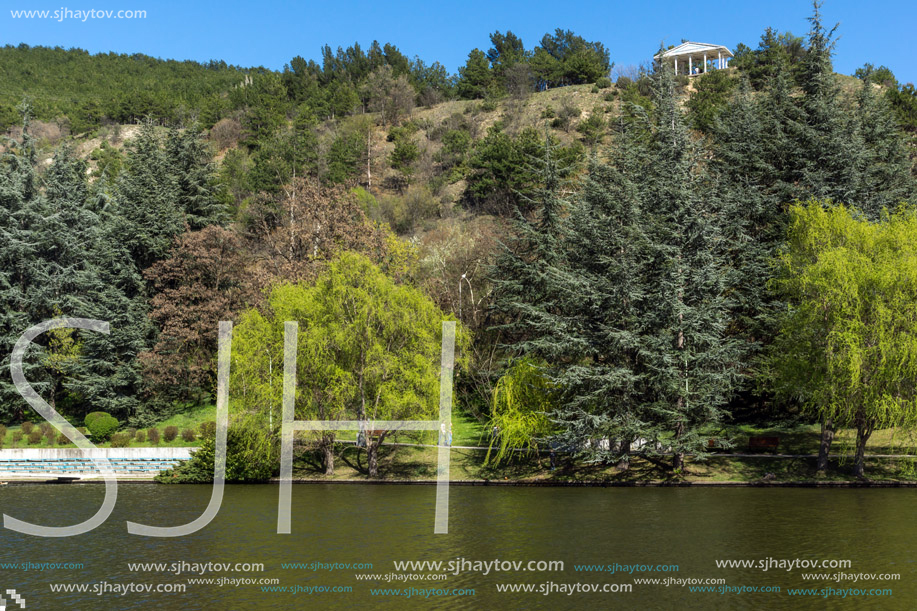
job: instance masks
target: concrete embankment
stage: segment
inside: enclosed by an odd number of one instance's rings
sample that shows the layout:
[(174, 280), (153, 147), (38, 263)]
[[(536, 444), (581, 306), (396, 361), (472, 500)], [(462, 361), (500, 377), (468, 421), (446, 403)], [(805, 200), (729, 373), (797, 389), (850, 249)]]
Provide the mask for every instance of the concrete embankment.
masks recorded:
[(119, 479), (150, 479), (161, 471), (172, 467), (179, 462), (188, 459), (195, 448), (181, 447), (144, 447), (140, 448), (97, 448), (89, 450), (81, 450), (77, 448), (24, 448), (0, 450), (0, 480), (45, 480), (54, 478), (91, 479), (102, 479), (99, 467), (94, 461), (107, 460), (112, 471)]

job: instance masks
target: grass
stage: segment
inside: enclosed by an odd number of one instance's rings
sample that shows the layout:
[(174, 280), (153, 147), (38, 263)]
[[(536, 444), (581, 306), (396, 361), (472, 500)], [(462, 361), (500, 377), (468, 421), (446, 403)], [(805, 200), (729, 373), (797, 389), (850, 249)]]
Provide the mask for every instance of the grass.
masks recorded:
[[(141, 443), (134, 438), (127, 447), (197, 447), (200, 443), (199, 438), (189, 442), (182, 439), (181, 432), (186, 429), (191, 429), (199, 434), (201, 423), (215, 420), (215, 405), (206, 403), (202, 405), (189, 407), (185, 412), (177, 414), (150, 427), (143, 428), (157, 428), (160, 433), (160, 444), (151, 444), (148, 440)], [(29, 445), (25, 435), (19, 443), (12, 442), (15, 432), (21, 430), (21, 426), (11, 426), (2, 440), (2, 448), (6, 449), (35, 448), (74, 448), (74, 444), (59, 445), (55, 442), (50, 444), (44, 436), (39, 444)], [(168, 426), (176, 426), (179, 434), (172, 442), (166, 442), (162, 437), (164, 430)], [(92, 442), (98, 447), (112, 447), (110, 441), (104, 442)], [(91, 436), (87, 435), (91, 441)]]
[[(451, 479), (456, 480), (489, 480), (569, 483), (608, 482), (746, 482), (851, 481), (854, 430), (838, 431), (831, 453), (844, 456), (831, 459), (828, 475), (820, 476), (815, 472), (815, 458), (778, 458), (765, 454), (760, 457), (738, 457), (725, 454), (712, 454), (705, 460), (689, 459), (686, 473), (675, 475), (667, 468), (670, 460), (654, 462), (640, 458), (632, 459), (630, 471), (622, 472), (612, 465), (590, 464), (574, 461), (567, 457), (558, 457), (558, 468), (552, 472), (548, 455), (520, 454), (515, 461), (495, 468), (483, 465), (486, 451), (452, 448), (450, 458)], [(728, 427), (716, 436), (730, 439), (734, 445), (730, 452), (747, 453), (748, 437), (753, 436), (776, 436), (780, 438), (778, 452), (785, 454), (817, 454), (820, 437), (819, 425), (797, 424), (771, 427), (743, 425)], [(432, 447), (403, 447), (386, 446), (380, 452), (381, 480), (431, 480), (436, 478), (437, 449)], [(294, 464), (294, 476), (308, 479), (367, 480), (365, 450), (340, 443), (336, 452), (335, 475), (326, 477), (316, 459), (303, 452)], [(917, 458), (867, 458), (866, 469), (868, 478), (885, 481), (917, 481)], [(915, 454), (915, 436), (893, 430), (881, 430), (874, 433), (867, 447), (870, 454)], [(487, 446), (488, 440), (483, 426), (464, 414), (456, 414), (454, 446)], [(391, 440), (411, 442), (410, 434), (397, 434)], [(426, 442), (431, 443), (435, 433), (426, 431)]]
[[(576, 462), (564, 456), (558, 457), (558, 468), (552, 472), (548, 455), (519, 454), (513, 462), (497, 467), (483, 465), (486, 450), (472, 450), (453, 447), (451, 451), (451, 478), (455, 480), (517, 480), (565, 483), (578, 482), (635, 482), (639, 481), (722, 482), (756, 482), (761, 481), (786, 482), (819, 480), (824, 481), (849, 481), (856, 432), (848, 428), (837, 432), (831, 452), (844, 458), (832, 458), (828, 475), (817, 477), (814, 458), (738, 457), (728, 453), (747, 453), (749, 436), (779, 437), (778, 453), (816, 455), (820, 439), (820, 427), (812, 424), (786, 424), (773, 426), (733, 425), (708, 433), (710, 437), (727, 440), (732, 446), (727, 453), (712, 454), (705, 460), (689, 459), (686, 473), (674, 475), (664, 463), (635, 458), (629, 471), (621, 472), (614, 466)], [(436, 479), (437, 447), (406, 446), (384, 446), (380, 451), (381, 480)], [(867, 458), (867, 475), (873, 479), (892, 481), (917, 481), (917, 458)], [(874, 432), (866, 447), (869, 454), (917, 454), (917, 434), (887, 429)], [(334, 480), (366, 480), (366, 452), (352, 444), (340, 443), (337, 447)], [(490, 443), (487, 427), (470, 415), (456, 411), (453, 415), (453, 446), (486, 446)], [(200, 423), (215, 420), (215, 405), (192, 406), (156, 424), (161, 433), (168, 426), (199, 431)], [(294, 476), (309, 479), (327, 479), (314, 456), (301, 451), (294, 465)], [(438, 431), (393, 433), (385, 442), (437, 445)], [(67, 448), (73, 445), (50, 445), (44, 437), (39, 445), (28, 445), (26, 438), (13, 445), (12, 436), (20, 427), (9, 427), (3, 442), (3, 448)], [(159, 442), (161, 447), (184, 447), (198, 445), (200, 441), (184, 442), (180, 435), (171, 443)], [(353, 441), (356, 431), (340, 431), (337, 440)], [(152, 446), (149, 442), (139, 443), (134, 439), (129, 447)], [(110, 447), (110, 443), (101, 443), (98, 447)]]
[[(630, 471), (623, 472), (611, 465), (593, 465), (576, 462), (566, 457), (559, 457), (557, 470), (551, 471), (549, 456), (526, 455), (515, 461), (499, 467), (489, 467), (482, 464), (487, 451), (452, 448), (450, 456), (450, 479), (456, 480), (520, 481), (565, 483), (636, 482), (746, 482), (853, 481), (850, 474), (852, 460), (831, 459), (828, 475), (818, 476), (815, 472), (815, 459), (756, 458), (714, 457), (702, 462), (690, 461), (684, 474), (674, 475), (666, 466), (638, 458), (632, 461)], [(380, 480), (434, 480), (436, 475), (438, 449), (431, 447), (404, 447), (384, 446), (380, 451)], [(336, 450), (335, 473), (332, 477), (325, 476), (315, 457), (302, 452), (294, 462), (294, 477), (319, 480), (368, 480), (365, 450), (341, 443)], [(908, 459), (868, 459), (866, 469), (869, 479), (885, 481), (917, 481), (917, 461)]]
[(165, 420), (155, 425), (155, 426), (161, 430), (168, 426), (174, 426), (178, 427), (179, 431), (189, 428), (197, 431), (202, 423), (216, 420), (216, 409), (215, 404), (205, 403), (206, 404), (191, 407), (186, 411), (182, 413), (176, 414)]

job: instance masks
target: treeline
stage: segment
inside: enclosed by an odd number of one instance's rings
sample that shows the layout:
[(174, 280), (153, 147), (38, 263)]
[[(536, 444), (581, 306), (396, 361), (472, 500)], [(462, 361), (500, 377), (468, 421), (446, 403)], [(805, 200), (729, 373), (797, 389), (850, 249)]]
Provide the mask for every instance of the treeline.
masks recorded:
[(451, 75), (442, 64), (405, 56), (395, 45), (374, 41), (365, 52), (359, 43), (334, 51), (328, 46), (323, 47), (321, 63), (296, 56), (279, 73), (261, 68), (242, 68), (215, 61), (204, 64), (192, 61), (161, 60), (140, 54), (90, 54), (84, 50), (7, 45), (0, 49), (0, 77), (5, 85), (0, 95), (0, 131), (15, 125), (20, 121), (15, 108), (25, 97), (30, 99), (37, 119), (58, 123), (65, 134), (79, 134), (107, 122), (132, 123), (147, 117), (166, 125), (189, 124), (195, 120), (206, 128), (236, 111), (245, 111), (255, 137), (289, 114), (306, 112), (322, 120), (370, 111), (385, 111), (391, 106), (431, 105), (450, 99), (469, 99), (503, 95), (507, 91), (529, 91), (550, 86), (593, 82), (608, 75), (612, 65), (603, 43), (587, 41), (571, 32), (558, 29), (554, 34), (546, 34), (534, 49), (526, 50), (521, 40), (510, 32), (492, 34), (490, 51), (473, 50), (458, 75)]
[(237, 86), (247, 74), (258, 73), (259, 69), (243, 69), (218, 60), (204, 64), (192, 61), (163, 60), (140, 54), (103, 53), (92, 55), (81, 49), (53, 48), (21, 44), (0, 47), (0, 131), (19, 125), (20, 115), (15, 109), (25, 98), (30, 101), (36, 118), (56, 124), (64, 135), (86, 133), (107, 122), (132, 123), (147, 117), (167, 125), (190, 123), (193, 117), (210, 126), (226, 113), (226, 95), (231, 88)]

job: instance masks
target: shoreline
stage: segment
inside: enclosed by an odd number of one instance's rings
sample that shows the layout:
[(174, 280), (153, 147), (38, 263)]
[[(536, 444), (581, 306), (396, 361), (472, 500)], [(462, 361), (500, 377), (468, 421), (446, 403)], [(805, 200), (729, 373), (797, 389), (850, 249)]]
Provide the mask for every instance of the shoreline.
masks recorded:
[[(917, 488), (917, 481), (825, 481), (813, 480), (791, 481), (630, 481), (578, 481), (574, 482), (531, 480), (449, 480), (449, 486), (556, 488), (637, 488), (650, 487), (689, 488), (693, 487), (712, 488), (873, 488)], [(293, 478), (291, 483), (298, 485), (316, 485), (325, 484), (348, 485), (437, 485), (438, 480), (377, 480)], [(0, 477), (0, 485), (44, 484), (49, 485), (104, 484), (104, 478), (97, 476), (57, 479), (43, 478)], [(117, 477), (118, 484), (159, 484), (154, 479), (142, 477), (126, 478)], [(273, 478), (265, 482), (236, 484), (231, 482), (225, 485), (279, 485), (279, 478)], [(172, 484), (176, 486), (211, 484)]]

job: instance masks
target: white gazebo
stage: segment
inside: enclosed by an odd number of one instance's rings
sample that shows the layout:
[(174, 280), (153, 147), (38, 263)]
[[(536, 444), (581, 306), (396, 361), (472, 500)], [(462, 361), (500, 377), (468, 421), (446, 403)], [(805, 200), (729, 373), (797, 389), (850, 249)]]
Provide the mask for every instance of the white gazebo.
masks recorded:
[(733, 57), (733, 53), (725, 46), (705, 43), (693, 42), (688, 41), (654, 56), (655, 60), (674, 61), (675, 75), (679, 74), (679, 59), (683, 67), (687, 66), (687, 75), (695, 75), (707, 72), (710, 65), (716, 69), (724, 69), (728, 67), (728, 60)]

